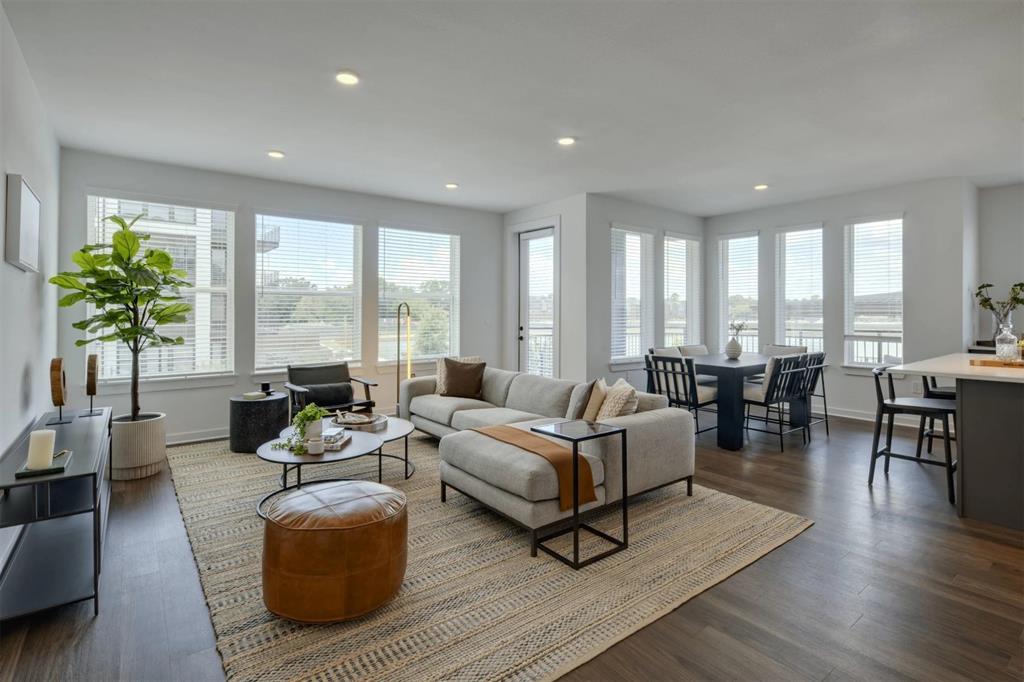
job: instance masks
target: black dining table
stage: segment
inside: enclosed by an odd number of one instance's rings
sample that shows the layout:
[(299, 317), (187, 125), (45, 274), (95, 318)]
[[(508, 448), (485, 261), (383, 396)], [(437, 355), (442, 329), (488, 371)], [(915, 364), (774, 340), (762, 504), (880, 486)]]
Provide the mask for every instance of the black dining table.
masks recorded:
[[(758, 353), (743, 353), (738, 359), (730, 359), (724, 354), (713, 354), (692, 356), (696, 373), (716, 376), (718, 393), (717, 398), (717, 444), (720, 448), (730, 450), (740, 450), (744, 443), (744, 402), (743, 393), (745, 380), (749, 377), (764, 373), (769, 357)], [(789, 421), (791, 426), (805, 426), (809, 417), (806, 400), (798, 400), (789, 402)]]

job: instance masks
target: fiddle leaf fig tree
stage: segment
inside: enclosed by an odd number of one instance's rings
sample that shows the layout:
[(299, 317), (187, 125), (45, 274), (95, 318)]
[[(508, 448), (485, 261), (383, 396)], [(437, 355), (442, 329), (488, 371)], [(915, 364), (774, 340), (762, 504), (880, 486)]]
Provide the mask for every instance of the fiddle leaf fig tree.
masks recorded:
[(71, 260), (81, 269), (77, 272), (62, 272), (50, 278), (49, 282), (70, 292), (58, 299), (60, 307), (68, 307), (83, 301), (88, 302), (90, 315), (71, 326), (87, 333), (88, 338), (76, 340), (76, 346), (83, 346), (96, 341), (120, 341), (128, 347), (132, 357), (131, 392), (131, 421), (138, 421), (140, 412), (139, 397), (140, 354), (146, 349), (153, 346), (184, 344), (184, 338), (161, 335), (157, 329), (163, 325), (185, 322), (191, 305), (181, 302), (179, 288), (193, 286), (184, 279), (186, 272), (174, 268), (173, 258), (164, 250), (142, 247), (151, 236), (133, 231), (134, 226), (142, 215), (129, 219), (116, 215), (103, 218), (120, 227), (113, 235), (111, 244), (89, 244), (72, 254)]

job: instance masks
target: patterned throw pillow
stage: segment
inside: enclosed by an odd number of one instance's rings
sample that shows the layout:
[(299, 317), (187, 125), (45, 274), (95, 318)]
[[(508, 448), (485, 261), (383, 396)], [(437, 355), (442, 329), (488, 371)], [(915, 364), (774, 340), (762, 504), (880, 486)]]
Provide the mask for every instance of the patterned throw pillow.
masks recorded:
[(638, 405), (638, 397), (636, 389), (624, 379), (620, 379), (610, 387), (598, 413), (596, 421), (601, 421), (605, 419), (632, 414), (636, 412)]
[[(441, 395), (445, 394), (447, 387), (447, 374), (445, 366), (444, 358), (438, 358), (436, 361), (436, 369), (435, 373), (436, 381), (435, 393)], [(481, 361), (480, 356), (464, 356), (462, 357), (450, 357), (449, 359), (464, 363), (477, 363)]]

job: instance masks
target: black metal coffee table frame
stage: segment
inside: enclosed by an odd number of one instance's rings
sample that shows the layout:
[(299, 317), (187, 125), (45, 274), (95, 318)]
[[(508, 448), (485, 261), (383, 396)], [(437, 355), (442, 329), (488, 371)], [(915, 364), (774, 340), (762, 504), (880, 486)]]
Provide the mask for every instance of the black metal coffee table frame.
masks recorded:
[[(532, 427), (530, 431), (571, 442), (573, 459), (573, 513), (571, 525), (535, 539), (531, 554), (535, 557), (537, 548), (576, 570), (624, 550), (628, 547), (628, 496), (627, 476), (628, 462), (626, 429), (598, 423), (592, 423), (576, 420)], [(620, 434), (621, 445), (622, 497), (621, 501), (622, 539), (618, 539), (580, 521), (579, 498), (579, 443)], [(579, 538), (582, 529), (612, 544), (612, 548), (580, 561)], [(573, 534), (573, 554), (571, 559), (548, 547), (543, 543), (569, 533)]]

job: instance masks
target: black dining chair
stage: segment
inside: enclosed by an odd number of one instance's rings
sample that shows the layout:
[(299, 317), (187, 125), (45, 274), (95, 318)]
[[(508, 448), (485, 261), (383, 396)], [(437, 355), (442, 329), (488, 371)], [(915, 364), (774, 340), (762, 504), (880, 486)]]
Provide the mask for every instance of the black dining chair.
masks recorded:
[[(826, 437), (830, 436), (829, 427), (829, 418), (825, 388), (824, 371), (826, 354), (822, 352), (809, 353), (806, 367), (808, 374), (806, 388), (806, 398), (808, 414), (808, 429), (807, 436), (809, 441), (811, 434), (810, 426), (825, 423)], [(812, 400), (815, 396), (822, 399), (823, 407), (823, 417), (814, 417), (812, 409)]]
[[(784, 452), (784, 435), (801, 430), (803, 442), (807, 443), (809, 426), (806, 425), (785, 429), (785, 404), (791, 401), (803, 399), (806, 395), (808, 354), (799, 354), (775, 357), (771, 357), (767, 363), (763, 383), (748, 383), (744, 388), (745, 418), (745, 429), (779, 436), (780, 450)], [(761, 429), (748, 426), (751, 420), (764, 422), (766, 429)], [(763, 416), (751, 413), (751, 407), (762, 407), (766, 410)], [(772, 430), (767, 428), (770, 424), (777, 424), (778, 430)], [(777, 419), (772, 419), (772, 411), (777, 412)]]
[(693, 414), (695, 421), (695, 432), (699, 434), (717, 428), (718, 425), (701, 429), (699, 419), (701, 411), (715, 412), (708, 407), (717, 403), (717, 387), (699, 384), (692, 359), (675, 356), (662, 356), (651, 354), (645, 356), (645, 370), (647, 374), (649, 391), (667, 398), (670, 406), (686, 409)]
[[(876, 392), (877, 406), (868, 483), (870, 487), (873, 483), (877, 459), (884, 456), (884, 473), (888, 475), (891, 458), (945, 467), (949, 502), (955, 504), (954, 472), (957, 468), (957, 463), (952, 457), (949, 421), (951, 416), (955, 418), (956, 402), (952, 400), (929, 397), (896, 397), (892, 375), (888, 371), (888, 366), (881, 366), (872, 370)], [(920, 418), (918, 433), (917, 450), (914, 456), (892, 452), (892, 440), (895, 416), (900, 414), (915, 415)], [(942, 421), (945, 450), (945, 461), (921, 458), (921, 449), (926, 419), (938, 419)], [(880, 450), (879, 445), (883, 421), (887, 421), (885, 447)], [(888, 379), (888, 398), (883, 393), (881, 378), (884, 374)]]

